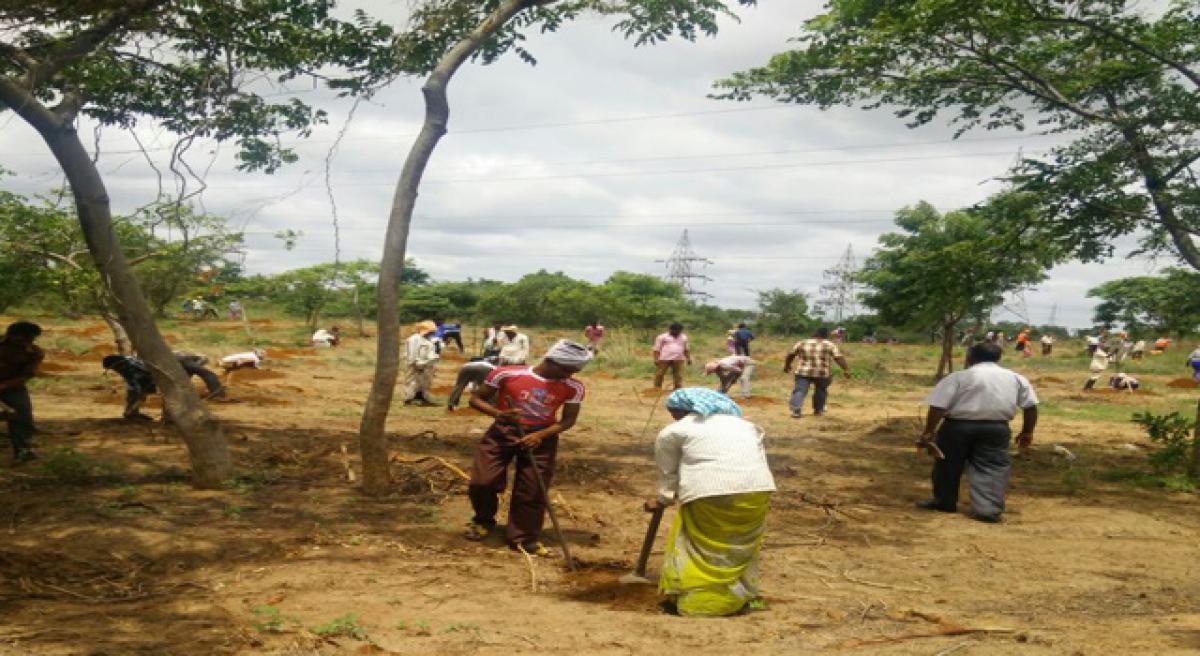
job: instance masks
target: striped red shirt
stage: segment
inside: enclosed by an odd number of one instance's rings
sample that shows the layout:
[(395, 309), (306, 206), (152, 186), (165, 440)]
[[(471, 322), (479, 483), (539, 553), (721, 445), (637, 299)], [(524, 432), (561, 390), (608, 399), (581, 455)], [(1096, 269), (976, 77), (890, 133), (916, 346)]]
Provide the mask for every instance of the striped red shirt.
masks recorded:
[(564, 404), (579, 404), (584, 400), (585, 390), (583, 383), (573, 378), (550, 380), (537, 375), (530, 366), (515, 365), (498, 367), (488, 374), (485, 384), (497, 389), (499, 398), (497, 406), (501, 411), (517, 411), (520, 415), (520, 424), (527, 426), (545, 426), (555, 423), (559, 407)]

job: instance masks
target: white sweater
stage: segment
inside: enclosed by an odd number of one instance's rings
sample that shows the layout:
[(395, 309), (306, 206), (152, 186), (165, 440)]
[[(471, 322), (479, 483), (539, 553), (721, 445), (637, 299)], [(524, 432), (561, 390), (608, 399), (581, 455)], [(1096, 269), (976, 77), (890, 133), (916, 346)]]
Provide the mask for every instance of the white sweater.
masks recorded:
[(763, 431), (753, 423), (732, 415), (712, 415), (704, 419), (692, 414), (665, 427), (656, 438), (655, 452), (659, 475), (659, 501), (665, 505), (677, 501), (684, 504), (701, 498), (752, 492), (772, 491), (776, 489), (769, 467), (763, 442)]

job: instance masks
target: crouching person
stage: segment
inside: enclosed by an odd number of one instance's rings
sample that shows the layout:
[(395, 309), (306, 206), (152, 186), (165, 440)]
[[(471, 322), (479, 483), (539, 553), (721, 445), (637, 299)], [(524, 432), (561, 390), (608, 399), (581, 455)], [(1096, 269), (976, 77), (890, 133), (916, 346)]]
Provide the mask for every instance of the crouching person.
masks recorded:
[(676, 421), (660, 431), (655, 444), (655, 456), (658, 468), (658, 496), (644, 505), (647, 512), (661, 512), (664, 507), (676, 502), (680, 504), (667, 540), (659, 588), (682, 616), (729, 616), (759, 604), (759, 553), (763, 541), (770, 497), (775, 488), (765, 452), (762, 429), (741, 417), (740, 407), (726, 395), (707, 388), (682, 388), (668, 396), (665, 406)]

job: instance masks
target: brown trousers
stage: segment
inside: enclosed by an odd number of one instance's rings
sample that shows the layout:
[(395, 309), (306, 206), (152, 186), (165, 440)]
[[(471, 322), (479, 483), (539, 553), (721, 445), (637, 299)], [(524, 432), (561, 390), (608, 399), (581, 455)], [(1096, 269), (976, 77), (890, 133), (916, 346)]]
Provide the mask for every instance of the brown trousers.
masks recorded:
[[(476, 446), (469, 485), (469, 496), (475, 515), (473, 521), (484, 526), (495, 526), (499, 502), (499, 494), (506, 489), (508, 464), (516, 458), (515, 475), (508, 516), (506, 539), (511, 544), (524, 544), (538, 539), (543, 526), (547, 501), (540, 489), (530, 461), (530, 454), (517, 446), (518, 437), (514, 428), (493, 424)], [(548, 489), (551, 484), (558, 442), (558, 436), (544, 439), (531, 454)], [(526, 428), (526, 432), (533, 432), (534, 428)]]
[(683, 387), (683, 373), (685, 361), (681, 360), (661, 361), (656, 361), (656, 370), (654, 384), (655, 388), (661, 388), (666, 372), (669, 368), (672, 374), (672, 380), (674, 389), (679, 389)]

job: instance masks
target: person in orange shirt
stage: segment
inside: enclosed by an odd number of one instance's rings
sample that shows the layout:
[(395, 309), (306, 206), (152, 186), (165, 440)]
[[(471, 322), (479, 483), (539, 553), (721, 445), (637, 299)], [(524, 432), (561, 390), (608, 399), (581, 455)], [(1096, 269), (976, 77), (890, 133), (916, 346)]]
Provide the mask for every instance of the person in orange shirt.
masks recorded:
[(1030, 328), (1026, 328), (1017, 336), (1015, 349), (1020, 352), (1024, 358), (1031, 357), (1030, 338)]

